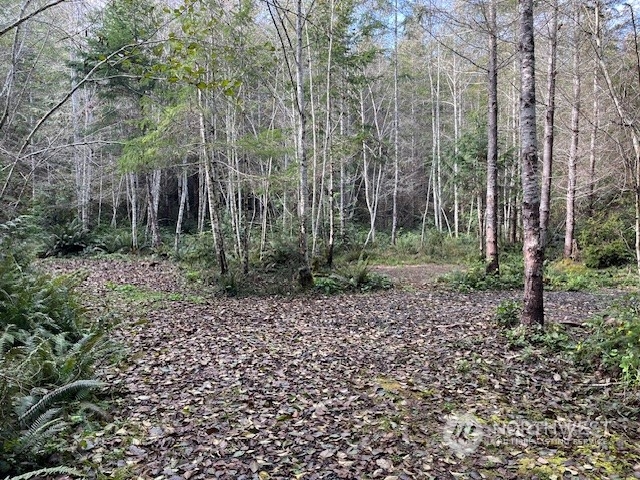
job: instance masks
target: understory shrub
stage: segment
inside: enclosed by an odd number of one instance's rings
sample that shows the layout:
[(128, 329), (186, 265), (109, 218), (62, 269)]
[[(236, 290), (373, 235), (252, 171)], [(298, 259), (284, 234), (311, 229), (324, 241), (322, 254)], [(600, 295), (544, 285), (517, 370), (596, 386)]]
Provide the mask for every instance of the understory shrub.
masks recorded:
[(81, 222), (77, 219), (73, 219), (72, 221), (58, 225), (52, 226), (51, 234), (46, 244), (45, 256), (62, 256), (82, 252), (91, 242), (89, 231), (85, 229)]
[(506, 332), (507, 341), (510, 347), (515, 349), (519, 349), (531, 347), (538, 348), (542, 348), (551, 352), (564, 352), (570, 349), (573, 344), (571, 339), (563, 325), (555, 323), (551, 323), (544, 326), (539, 326), (527, 327), (523, 325), (519, 325), (512, 328)]
[(505, 290), (522, 288), (523, 284), (524, 270), (523, 258), (515, 255), (504, 255), (501, 260), (499, 274), (486, 274), (486, 265), (478, 262), (465, 271), (455, 271), (440, 278), (439, 281), (460, 292), (469, 292), (477, 290)]
[(91, 390), (103, 385), (92, 379), (94, 368), (99, 359), (108, 358), (112, 346), (105, 340), (105, 326), (100, 322), (90, 322), (73, 291), (81, 279), (78, 275), (51, 278), (32, 269), (28, 258), (20, 255), (20, 224), (0, 224), (0, 475), (17, 474), (47, 464), (53, 454), (62, 452), (66, 449), (63, 433), (72, 427), (68, 420), (69, 412), (78, 412)]
[(585, 264), (568, 259), (562, 259), (550, 263), (546, 265), (544, 274), (545, 290), (581, 291), (590, 290), (606, 287), (633, 286), (638, 284), (637, 272), (631, 272), (627, 269), (614, 267), (603, 269), (588, 268)]
[(636, 293), (626, 296), (612, 306), (607, 313), (592, 320), (589, 324), (589, 336), (576, 346), (576, 358), (578, 363), (589, 368), (598, 368), (612, 375), (619, 376), (626, 382), (634, 386), (640, 386), (640, 295)]
[(495, 320), (499, 327), (504, 328), (512, 328), (518, 325), (520, 316), (522, 309), (521, 304), (518, 302), (510, 300), (506, 300), (501, 302), (496, 309)]
[(354, 292), (368, 292), (378, 290), (383, 290), (392, 288), (393, 284), (389, 278), (371, 270), (367, 262), (358, 262), (338, 269), (334, 272), (324, 276), (319, 275), (314, 278), (315, 283), (314, 288), (318, 291), (327, 294), (335, 294), (349, 291)]
[(178, 259), (192, 266), (209, 267), (215, 265), (217, 261), (213, 240), (211, 232), (199, 234), (183, 236), (183, 244)]
[(121, 253), (126, 253), (130, 251), (132, 244), (132, 235), (130, 229), (122, 229), (106, 229), (97, 233), (94, 237), (92, 244), (93, 249), (96, 251), (108, 254)]
[(296, 238), (282, 238), (276, 238), (269, 241), (263, 254), (261, 265), (266, 270), (275, 270), (283, 268), (288, 269), (295, 269), (302, 263)]
[(362, 235), (361, 243), (341, 252), (340, 256), (343, 261), (350, 262), (368, 259), (377, 263), (394, 265), (398, 264), (431, 262), (444, 263), (448, 262), (452, 263), (469, 262), (477, 255), (477, 241), (470, 236), (461, 235), (457, 238), (448, 233), (433, 229), (426, 231), (424, 236), (418, 231), (404, 231), (400, 230), (397, 236), (395, 245), (392, 245), (389, 235), (384, 231), (376, 233), (376, 241), (363, 249), (364, 242), (366, 235)]
[(624, 221), (619, 213), (602, 213), (586, 220), (578, 235), (578, 242), (585, 265), (591, 268), (604, 268), (625, 265), (633, 259), (633, 252), (631, 246), (633, 242), (633, 230), (628, 226), (633, 224)]

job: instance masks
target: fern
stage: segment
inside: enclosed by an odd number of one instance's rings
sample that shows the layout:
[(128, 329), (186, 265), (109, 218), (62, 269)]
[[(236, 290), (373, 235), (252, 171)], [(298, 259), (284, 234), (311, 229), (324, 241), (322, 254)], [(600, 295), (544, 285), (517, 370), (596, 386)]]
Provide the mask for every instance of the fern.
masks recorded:
[(70, 398), (72, 396), (89, 389), (102, 387), (106, 384), (102, 382), (94, 380), (77, 380), (57, 388), (44, 396), (19, 417), (19, 422), (23, 423), (27, 422), (42, 411), (48, 409), (56, 402), (61, 400)]
[(46, 411), (38, 417), (20, 437), (18, 441), (18, 451), (38, 453), (43, 447), (46, 441), (52, 438), (58, 433), (63, 430), (66, 424), (62, 418), (58, 417), (63, 410), (60, 408), (53, 408)]
[(36, 477), (43, 476), (64, 475), (68, 475), (80, 477), (84, 475), (77, 470), (66, 467), (54, 467), (52, 468), (47, 468), (41, 469), (23, 474), (18, 476), (10, 477), (6, 477), (6, 480), (28, 480)]
[(0, 336), (0, 359), (2, 359), (5, 352), (9, 351), (13, 345), (16, 339), (15, 333), (17, 329), (14, 325), (7, 325), (4, 331)]

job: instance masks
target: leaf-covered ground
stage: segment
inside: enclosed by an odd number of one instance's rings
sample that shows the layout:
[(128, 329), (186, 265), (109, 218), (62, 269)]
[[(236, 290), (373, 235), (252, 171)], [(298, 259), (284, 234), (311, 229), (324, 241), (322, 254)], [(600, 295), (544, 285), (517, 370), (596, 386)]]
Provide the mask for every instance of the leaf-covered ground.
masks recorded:
[[(77, 260), (49, 263), (48, 268), (57, 272), (85, 269), (89, 275), (82, 289), (91, 308), (117, 310), (124, 320), (115, 333), (129, 350), (124, 362), (101, 373), (113, 387), (115, 421), (78, 443), (78, 460), (93, 467), (101, 478), (184, 479), (399, 479), (640, 478), (638, 395), (605, 378), (577, 370), (566, 355), (535, 347), (512, 349), (492, 320), (497, 305), (504, 299), (519, 299), (519, 293), (451, 293), (421, 280), (439, 276), (441, 267), (411, 267), (411, 272), (387, 272), (398, 278), (410, 278), (411, 288), (364, 295), (252, 298), (234, 299), (214, 296), (184, 284), (177, 268), (169, 264), (118, 260)], [(618, 292), (553, 292), (546, 295), (548, 321), (580, 323), (604, 308)]]

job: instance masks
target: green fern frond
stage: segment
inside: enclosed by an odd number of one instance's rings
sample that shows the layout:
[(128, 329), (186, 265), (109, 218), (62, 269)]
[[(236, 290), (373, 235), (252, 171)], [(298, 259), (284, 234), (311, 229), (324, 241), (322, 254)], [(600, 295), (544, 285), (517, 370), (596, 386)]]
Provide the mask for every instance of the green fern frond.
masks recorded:
[(6, 477), (6, 480), (29, 480), (36, 477), (40, 476), (69, 475), (79, 477), (83, 476), (83, 474), (77, 470), (66, 467), (54, 467), (52, 468), (47, 468), (41, 469), (23, 474), (18, 476), (10, 477)]
[(10, 349), (13, 345), (16, 339), (15, 332), (18, 329), (13, 325), (7, 325), (4, 331), (0, 336), (0, 358), (2, 358), (3, 354)]
[(28, 430), (27, 435), (36, 435), (40, 431), (42, 431), (45, 426), (51, 423), (52, 420), (58, 420), (56, 418), (62, 410), (61, 408), (51, 408), (40, 415), (31, 425)]
[(112, 420), (111, 414), (104, 409), (97, 405), (91, 402), (82, 402), (79, 407), (79, 412), (90, 412), (96, 415), (103, 420), (108, 421)]
[(61, 400), (79, 392), (85, 391), (89, 389), (103, 387), (105, 383), (94, 380), (78, 380), (62, 386), (48, 393), (18, 418), (21, 423), (29, 422), (28, 421), (40, 412), (51, 407), (55, 402)]
[(40, 452), (44, 446), (47, 440), (51, 439), (57, 434), (63, 430), (67, 424), (62, 418), (51, 418), (59, 413), (62, 409), (51, 409), (37, 419), (36, 423), (20, 436), (18, 443), (20, 452), (31, 452), (36, 454)]

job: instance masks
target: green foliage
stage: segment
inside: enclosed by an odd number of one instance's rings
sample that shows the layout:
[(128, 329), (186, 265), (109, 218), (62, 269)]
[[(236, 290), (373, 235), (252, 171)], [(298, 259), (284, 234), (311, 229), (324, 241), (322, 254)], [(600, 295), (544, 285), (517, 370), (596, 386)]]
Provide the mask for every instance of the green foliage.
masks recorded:
[(518, 325), (520, 316), (522, 309), (521, 304), (518, 302), (510, 300), (506, 300), (501, 302), (496, 309), (495, 319), (499, 327), (504, 328), (512, 328)]
[(19, 267), (27, 267), (33, 258), (33, 253), (41, 246), (37, 243), (33, 245), (33, 237), (38, 235), (42, 231), (34, 224), (34, 218), (30, 216), (22, 216), (15, 219), (0, 224), (0, 266), (6, 262), (10, 264), (14, 263)]
[(181, 249), (177, 259), (191, 266), (202, 267), (211, 267), (217, 264), (217, 259), (212, 236), (209, 232), (195, 235), (185, 235), (182, 240), (184, 244)]
[(275, 270), (280, 268), (293, 269), (298, 268), (301, 263), (301, 259), (298, 245), (296, 240), (292, 238), (279, 237), (269, 242), (263, 256), (262, 265), (266, 270)]
[(218, 283), (223, 293), (228, 296), (234, 296), (238, 295), (240, 289), (241, 279), (240, 275), (234, 271), (230, 271), (225, 274), (219, 276)]
[(315, 283), (314, 288), (318, 291), (325, 294), (334, 294), (346, 292), (366, 292), (390, 289), (393, 285), (389, 278), (376, 272), (372, 272), (366, 261), (348, 265), (339, 269), (334, 273), (324, 276), (319, 275), (315, 276)]
[(112, 347), (104, 339), (105, 327), (99, 322), (89, 322), (73, 291), (81, 279), (80, 275), (51, 278), (32, 269), (27, 261), (22, 260), (11, 233), (16, 228), (14, 223), (0, 225), (0, 317), (0, 474), (17, 473), (21, 470), (34, 467), (55, 449), (63, 446), (57, 435), (69, 426), (65, 416), (78, 405), (75, 400), (85, 395), (90, 390), (101, 385), (91, 379), (95, 363), (107, 357)]
[(507, 341), (510, 347), (515, 349), (532, 348), (541, 348), (551, 352), (561, 352), (566, 351), (572, 346), (572, 342), (563, 325), (557, 324), (549, 324), (544, 327), (539, 326), (529, 327), (522, 325), (517, 326), (507, 331), (506, 334)]
[(116, 95), (141, 96), (151, 91), (155, 85), (155, 81), (150, 74), (154, 65), (152, 52), (146, 44), (156, 33), (160, 24), (160, 13), (154, 4), (146, 1), (118, 0), (110, 3), (104, 11), (101, 23), (94, 36), (87, 40), (87, 49), (82, 55), (82, 61), (73, 65), (83, 76), (93, 70), (93, 77), (108, 83), (110, 89), (100, 88), (101, 95)]
[(557, 261), (546, 264), (544, 276), (545, 288), (549, 290), (580, 291), (594, 290), (600, 288), (626, 286), (632, 286), (637, 285), (637, 273), (632, 273), (627, 270), (613, 267), (605, 269), (596, 269), (590, 268), (581, 263), (566, 259)]
[(420, 231), (399, 231), (395, 245), (391, 245), (390, 238), (386, 232), (376, 232), (376, 242), (368, 245), (366, 249), (362, 250), (368, 231), (366, 230), (357, 230), (349, 232), (347, 239), (338, 245), (338, 255), (341, 261), (350, 262), (358, 260), (368, 260), (380, 264), (394, 265), (432, 262), (437, 263), (458, 263), (468, 261), (477, 255), (477, 241), (471, 237), (464, 235), (456, 238), (437, 230), (428, 230), (423, 237)]
[(640, 386), (640, 294), (630, 294), (612, 306), (606, 314), (592, 320), (589, 325), (590, 335), (576, 346), (576, 359), (579, 364), (591, 368), (600, 368), (609, 373), (620, 377), (626, 382), (634, 386)]
[[(121, 253), (126, 253), (131, 249), (132, 241), (131, 231), (128, 229), (107, 229), (95, 235), (92, 244), (93, 251), (103, 252), (108, 254)], [(138, 244), (142, 243), (140, 238)]]
[(45, 256), (61, 256), (79, 253), (83, 251), (90, 243), (90, 235), (88, 230), (84, 228), (81, 222), (77, 218), (65, 224), (55, 225), (52, 229), (51, 236), (47, 242)]
[(586, 220), (578, 236), (578, 241), (586, 267), (594, 268), (604, 268), (625, 265), (633, 259), (633, 252), (630, 246), (633, 242), (633, 233), (629, 227), (630, 223), (624, 221), (620, 214), (604, 212)]
[(462, 292), (469, 292), (479, 290), (505, 290), (523, 288), (524, 268), (522, 257), (513, 255), (509, 256), (503, 255), (501, 259), (499, 275), (491, 274), (487, 274), (485, 263), (477, 263), (465, 271), (456, 271), (442, 277), (439, 280), (454, 290)]
[(65, 467), (52, 467), (50, 468), (46, 468), (40, 469), (20, 475), (12, 477), (8, 477), (7, 480), (29, 480), (33, 478), (42, 477), (56, 476), (60, 475), (75, 476), (80, 477), (84, 475), (77, 470)]

